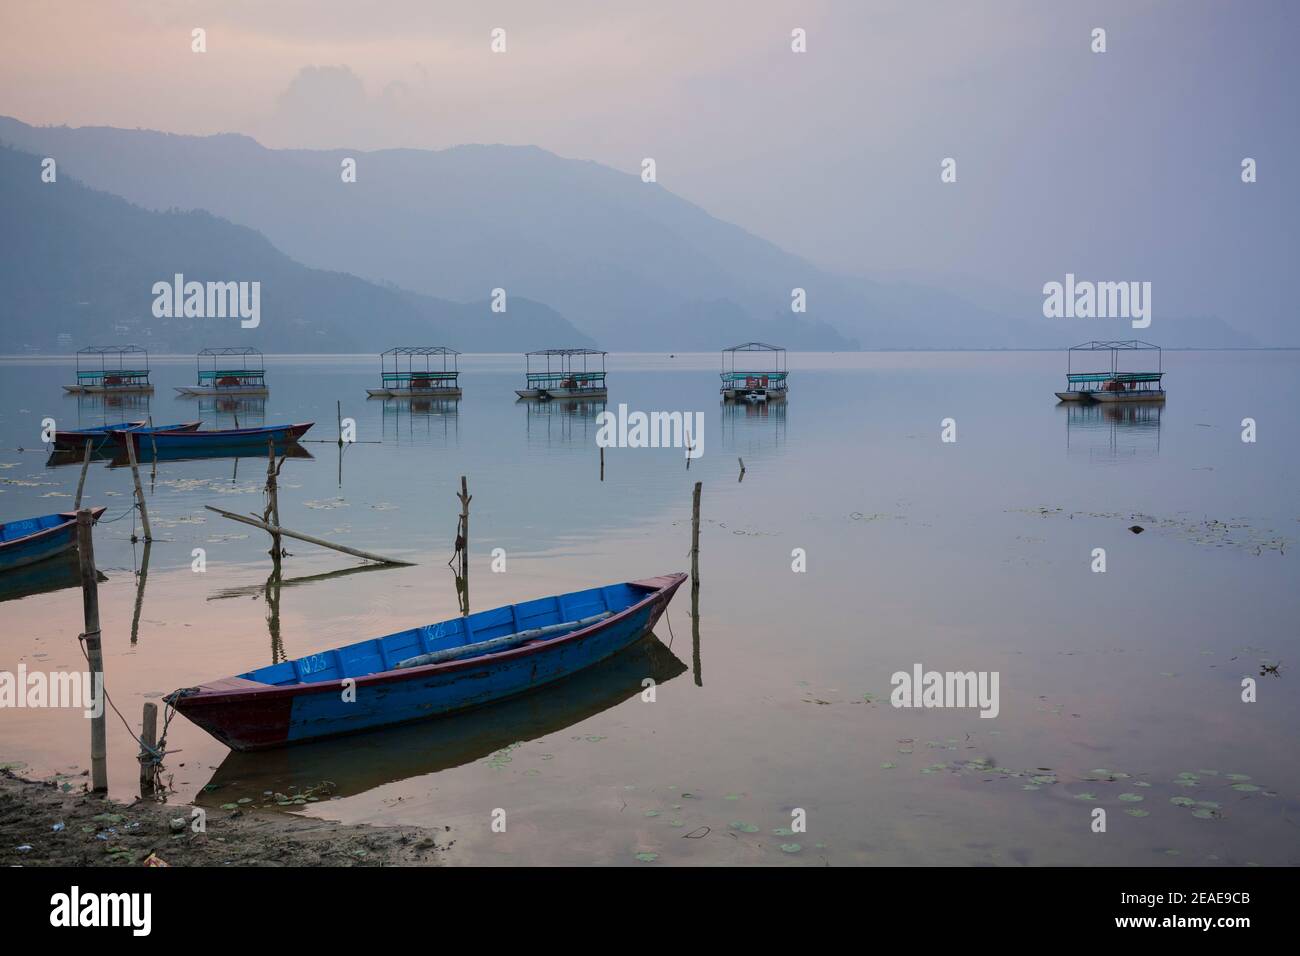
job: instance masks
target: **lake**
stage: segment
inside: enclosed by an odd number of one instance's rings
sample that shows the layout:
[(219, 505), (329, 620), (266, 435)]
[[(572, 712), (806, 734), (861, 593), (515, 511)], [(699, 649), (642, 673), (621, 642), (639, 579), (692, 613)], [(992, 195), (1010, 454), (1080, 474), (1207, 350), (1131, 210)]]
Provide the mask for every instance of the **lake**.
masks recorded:
[[(450, 827), (448, 863), (1116, 865), (1299, 864), (1300, 754), (1294, 746), (1300, 607), (1293, 548), (1300, 526), (1300, 352), (1166, 352), (1167, 406), (1057, 406), (1064, 353), (871, 353), (790, 355), (790, 400), (763, 406), (721, 404), (716, 354), (609, 356), (609, 409), (704, 412), (703, 454), (688, 464), (681, 448), (608, 448), (602, 481), (595, 408), (515, 401), (524, 370), (521, 356), (461, 356), (462, 400), (417, 404), (365, 399), (380, 377), (377, 356), (268, 357), (269, 398), (219, 406), (174, 394), (195, 378), (193, 358), (154, 358), (152, 400), (120, 405), (62, 394), (75, 368), (70, 360), (0, 359), (0, 521), (71, 508), (80, 468), (47, 466), (41, 419), (69, 429), (151, 415), (160, 423), (203, 418), (204, 428), (314, 420), (305, 457), (286, 460), (279, 482), (283, 526), (417, 563), (413, 567), (360, 569), (357, 559), (290, 539), (280, 581), (273, 578), (268, 535), (203, 509), (262, 513), (265, 457), (143, 465), (153, 544), (132, 543), (131, 469), (91, 464), (85, 501), (108, 508), (95, 533), (107, 690), (135, 730), (143, 702), (188, 685), (459, 614), (451, 559), (462, 474), (471, 490), (471, 609), (689, 569), (692, 486), (703, 482), (699, 644), (694, 647), (688, 588), (682, 588), (654, 637), (575, 679), (473, 714), (268, 753), (234, 754), (179, 716), (169, 727), (168, 800), (219, 809), (236, 801), (344, 821)], [(80, 670), (81, 600), (73, 588), (0, 601), (0, 670)], [(0, 761), (81, 787), (90, 725), (76, 710), (0, 710)], [(892, 708), (892, 674), (924, 669), (998, 673), (999, 710)], [(110, 795), (128, 800), (137, 790), (136, 746), (111, 711), (108, 726)], [(357, 424), (357, 444), (337, 448), (336, 405)], [(315, 798), (282, 809), (266, 792)], [(1257, 441), (1242, 442), (1244, 418), (1256, 420)], [(1255, 680), (1257, 700), (1243, 702), (1243, 678)], [(1106, 832), (1092, 832), (1097, 807), (1106, 810)], [(204, 549), (207, 570), (193, 571), (193, 549)], [(496, 809), (506, 811), (506, 832), (490, 827)], [(940, 440), (946, 418), (957, 440)]]

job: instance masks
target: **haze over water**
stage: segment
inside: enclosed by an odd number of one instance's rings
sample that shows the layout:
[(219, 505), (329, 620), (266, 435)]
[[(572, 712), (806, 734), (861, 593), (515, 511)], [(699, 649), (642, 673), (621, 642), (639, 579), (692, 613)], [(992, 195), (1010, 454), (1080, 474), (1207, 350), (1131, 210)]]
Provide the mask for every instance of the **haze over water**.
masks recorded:
[[(143, 547), (131, 544), (130, 469), (91, 465), (85, 500), (109, 508), (95, 535), (108, 692), (134, 728), (143, 702), (183, 686), (458, 614), (450, 569), (460, 474), (471, 488), (472, 609), (689, 568), (691, 486), (703, 481), (700, 647), (696, 666), (685, 590), (652, 642), (590, 674), (478, 714), (264, 755), (236, 756), (180, 717), (170, 727), (172, 802), (209, 806), (332, 782), (337, 798), (294, 810), (342, 820), (451, 827), (449, 862), (635, 862), (635, 853), (657, 853), (661, 862), (1036, 864), (1295, 864), (1300, 758), (1290, 743), (1300, 715), (1291, 686), (1300, 656), (1294, 564), (1300, 424), (1279, 412), (1300, 401), (1300, 352), (1165, 353), (1166, 408), (1057, 408), (1066, 357), (1058, 353), (793, 354), (786, 405), (722, 407), (715, 355), (611, 355), (608, 407), (705, 412), (704, 455), (687, 467), (680, 449), (608, 449), (601, 482), (594, 410), (514, 402), (524, 374), (520, 356), (462, 356), (462, 401), (416, 408), (364, 398), (379, 376), (377, 357), (270, 357), (266, 406), (219, 410), (173, 394), (194, 377), (192, 359), (155, 359), (149, 412), (158, 423), (204, 418), (206, 427), (315, 420), (309, 459), (288, 459), (279, 480), (284, 526), (419, 564), (294, 582), (358, 565), (353, 558), (290, 541), (280, 589), (269, 588), (268, 536), (203, 510), (263, 511), (264, 458), (163, 463), (143, 470), (154, 533), (143, 594), (136, 585)], [(68, 428), (136, 418), (136, 411), (61, 395), (70, 361), (0, 361), (0, 521), (70, 508), (79, 468), (48, 466), (37, 435), (46, 415)], [(78, 668), (82, 608), (74, 589), (0, 602), (0, 670)], [(81, 786), (90, 726), (76, 711), (9, 711), (0, 715), (0, 759)], [(925, 669), (1000, 672), (1000, 714), (890, 707), (891, 673)], [(110, 794), (132, 797), (137, 779), (134, 744), (110, 713)], [(334, 402), (358, 423), (357, 445), (337, 452)], [(1240, 680), (1257, 677), (1259, 702), (1241, 703)], [(1091, 809), (1108, 809), (1108, 833), (1090, 833)], [(794, 807), (807, 811), (807, 833), (787, 835)], [(488, 830), (495, 807), (509, 812), (507, 834)], [(1259, 441), (1240, 441), (1242, 418), (1257, 419)], [(792, 548), (807, 551), (807, 573), (791, 572)], [(942, 419), (956, 419), (957, 442), (940, 442)], [(1106, 548), (1107, 572), (1092, 573), (1093, 548)], [(653, 704), (640, 698), (645, 674), (658, 680)], [(191, 571), (192, 549), (206, 549), (207, 572)], [(492, 549), (505, 549), (506, 573), (490, 571)], [(1260, 676), (1261, 662), (1280, 663), (1279, 676)]]

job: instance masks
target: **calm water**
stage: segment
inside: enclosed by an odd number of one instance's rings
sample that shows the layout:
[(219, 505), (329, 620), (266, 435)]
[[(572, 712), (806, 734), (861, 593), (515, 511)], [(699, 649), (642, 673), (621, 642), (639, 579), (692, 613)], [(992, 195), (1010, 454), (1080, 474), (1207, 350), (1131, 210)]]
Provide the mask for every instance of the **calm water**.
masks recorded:
[[(611, 356), (610, 397), (635, 409), (705, 411), (704, 455), (688, 469), (679, 449), (609, 449), (601, 482), (594, 412), (514, 402), (523, 372), (516, 356), (463, 356), (460, 404), (412, 408), (363, 398), (378, 376), (377, 358), (281, 358), (268, 361), (269, 400), (230, 409), (172, 396), (193, 377), (192, 360), (155, 360), (154, 420), (205, 419), (206, 426), (316, 420), (310, 439), (334, 439), (336, 399), (358, 424), (359, 445), (306, 444), (313, 457), (286, 461), (280, 482), (284, 526), (420, 563), (410, 568), (354, 571), (356, 560), (291, 540), (281, 586), (271, 586), (267, 535), (203, 510), (262, 511), (263, 459), (164, 463), (144, 471), (155, 543), (131, 545), (130, 469), (92, 465), (85, 497), (109, 509), (96, 534), (108, 691), (134, 726), (145, 701), (182, 686), (457, 614), (450, 559), (462, 473), (473, 493), (470, 595), (473, 609), (688, 568), (692, 483), (703, 481), (700, 646), (694, 660), (688, 593), (682, 590), (654, 639), (573, 681), (474, 715), (263, 755), (235, 755), (178, 716), (170, 731), (172, 802), (210, 805), (331, 783), (337, 798), (293, 809), (338, 820), (450, 826), (451, 863), (631, 862), (654, 853), (659, 863), (868, 864), (1298, 864), (1300, 757), (1296, 749), (1297, 579), (1300, 353), (1166, 353), (1168, 407), (1133, 411), (1057, 408), (1065, 356), (1039, 353), (794, 355), (787, 406), (722, 408), (715, 355)], [(71, 507), (79, 469), (47, 466), (38, 431), (46, 415), (65, 427), (137, 418), (136, 410), (62, 395), (70, 363), (0, 361), (0, 521)], [(74, 589), (0, 602), (0, 669), (79, 669), (80, 602)], [(75, 711), (0, 710), (0, 759), (82, 783), (90, 725)], [(998, 671), (1001, 715), (889, 707), (890, 674), (919, 662), (929, 669)], [(137, 774), (133, 741), (110, 713), (110, 787), (117, 798), (133, 796)], [(807, 833), (780, 835), (795, 807), (807, 812)], [(1258, 703), (1240, 702), (1242, 677), (1258, 679)], [(1091, 810), (1108, 809), (1108, 832), (1090, 833)], [(1257, 419), (1258, 442), (1240, 441), (1242, 418)], [(957, 442), (940, 442), (940, 420), (956, 419)], [(1107, 573), (1091, 572), (1093, 548), (1107, 549)], [(493, 809), (507, 810), (507, 833), (490, 832)], [(207, 572), (191, 571), (191, 549), (206, 549)], [(791, 572), (793, 548), (806, 550), (807, 573)], [(506, 573), (490, 572), (492, 549), (505, 549)], [(654, 703), (641, 700), (643, 677), (659, 681)]]

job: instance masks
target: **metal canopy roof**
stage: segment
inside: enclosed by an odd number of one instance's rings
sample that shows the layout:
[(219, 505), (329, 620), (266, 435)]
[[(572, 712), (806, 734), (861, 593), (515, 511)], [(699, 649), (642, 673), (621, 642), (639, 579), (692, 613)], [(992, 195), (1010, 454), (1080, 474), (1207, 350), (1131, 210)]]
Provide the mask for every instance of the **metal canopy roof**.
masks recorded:
[(147, 349), (134, 345), (113, 345), (111, 346), (91, 346), (80, 349), (77, 354), (96, 354), (100, 355), (111, 354), (123, 354), (140, 353), (147, 354)]
[(252, 356), (262, 356), (263, 354), (260, 350), (250, 347), (212, 347), (203, 349), (197, 354), (200, 356), (220, 356), (229, 355)]
[(597, 349), (577, 348), (568, 348), (566, 349), (548, 349), (532, 351), (523, 353), (527, 355), (556, 355), (560, 356), (583, 355), (599, 355), (603, 356), (608, 353)]
[(748, 351), (785, 351), (784, 347), (776, 346), (760, 342), (749, 342), (721, 350), (725, 352)]
[(463, 354), (456, 350), (440, 346), (429, 346), (425, 347), (395, 347), (380, 354), (384, 356), (393, 355), (406, 355), (411, 356), (420, 355), (424, 356), (431, 355), (458, 355)]
[(1070, 351), (1079, 350), (1160, 350), (1159, 346), (1139, 340), (1093, 340), (1093, 341), (1070, 347)]

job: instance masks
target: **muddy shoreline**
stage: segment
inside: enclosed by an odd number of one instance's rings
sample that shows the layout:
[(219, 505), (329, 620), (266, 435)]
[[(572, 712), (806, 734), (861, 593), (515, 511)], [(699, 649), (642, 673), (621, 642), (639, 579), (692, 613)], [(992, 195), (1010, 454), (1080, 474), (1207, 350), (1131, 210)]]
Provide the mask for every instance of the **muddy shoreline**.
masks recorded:
[(0, 866), (129, 866), (156, 865), (151, 859), (173, 866), (408, 866), (439, 865), (453, 842), (446, 831), (412, 827), (378, 827), (342, 824), (254, 810), (207, 810), (203, 832), (194, 832), (191, 807), (144, 801), (124, 804), (77, 789), (65, 791), (58, 782), (25, 779), (8, 770), (0, 770)]

